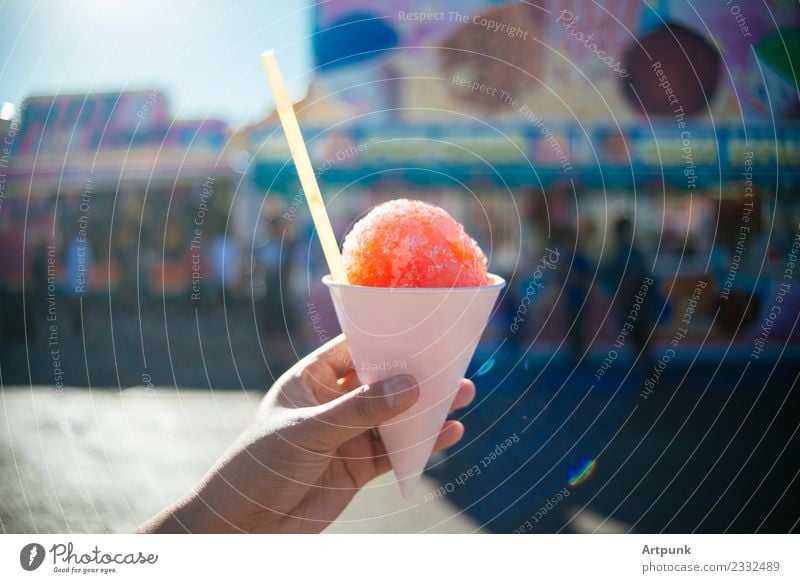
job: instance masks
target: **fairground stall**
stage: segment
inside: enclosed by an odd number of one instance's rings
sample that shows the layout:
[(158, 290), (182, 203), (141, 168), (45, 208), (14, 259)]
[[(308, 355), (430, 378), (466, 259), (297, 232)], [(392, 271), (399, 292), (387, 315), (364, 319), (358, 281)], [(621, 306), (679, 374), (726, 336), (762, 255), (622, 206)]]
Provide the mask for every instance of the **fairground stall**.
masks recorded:
[[(800, 205), (795, 195), (800, 167), (800, 107), (783, 43), (797, 43), (798, 11), (773, 7), (783, 27), (777, 30), (768, 14), (725, 6), (689, 7), (681, 2), (660, 2), (651, 10), (635, 0), (618, 0), (599, 7), (590, 2), (545, 3), (537, 7), (517, 3), (465, 2), (455, 12), (438, 3), (406, 1), (379, 8), (368, 2), (349, 1), (320, 5), (313, 42), (317, 68), (307, 95), (296, 107), (338, 235), (342, 236), (356, 217), (381, 200), (401, 196), (425, 199), (443, 206), (465, 224), (490, 255), (490, 268), (511, 280), (501, 313), (487, 334), (527, 348), (532, 343), (549, 355), (571, 349), (564, 333), (581, 312), (578, 346), (597, 358), (609, 350), (621, 327), (608, 308), (616, 286), (603, 268), (614, 254), (614, 224), (623, 216), (632, 222), (634, 240), (654, 277), (662, 300), (654, 333), (656, 344), (666, 346), (679, 334), (676, 351), (694, 353), (703, 345), (702, 358), (730, 350), (751, 353), (787, 269), (787, 253), (798, 230)], [(278, 219), (286, 229), (310, 231), (307, 209), (276, 117), (249, 131), (246, 145), (252, 157), (251, 221)], [(310, 299), (297, 300), (299, 311), (327, 302), (318, 282), (323, 268), (313, 242), (295, 258), (298, 285)], [(565, 301), (563, 290), (572, 256), (586, 263), (585, 303)], [(792, 335), (793, 321), (783, 319), (771, 327), (765, 353), (779, 351)], [(559, 252), (563, 263), (554, 269), (535, 270), (546, 249)], [(785, 301), (797, 307), (797, 286)], [(335, 319), (328, 313), (325, 330), (336, 329)]]
[[(706, 394), (729, 400), (743, 390), (747, 408), (756, 379), (773, 378), (777, 404), (796, 374), (800, 288), (796, 281), (800, 231), (800, 105), (791, 54), (798, 54), (798, 10), (789, 3), (769, 2), (769, 11), (742, 3), (641, 2), (633, 0), (509, 3), (475, 0), (453, 3), (407, 0), (385, 3), (344, 1), (319, 4), (314, 35), (315, 77), (297, 111), (338, 237), (374, 203), (401, 196), (439, 203), (465, 224), (489, 255), (490, 268), (510, 282), (468, 372), (478, 385), (479, 402), (462, 416), (468, 435), (466, 444), (428, 467), (443, 485), (425, 498), (448, 497), (490, 529), (503, 532), (550, 531), (588, 499), (610, 514), (630, 514), (643, 531), (669, 521), (672, 529), (691, 529), (698, 511), (719, 502), (715, 484), (670, 517), (649, 522), (652, 495), (618, 501), (636, 477), (625, 464), (640, 446), (619, 435), (648, 435), (672, 473), (657, 479), (673, 482), (687, 462), (685, 449), (667, 447)], [(339, 331), (327, 295), (318, 281), (325, 270), (283, 134), (274, 115), (248, 132), (247, 146), (251, 160), (250, 222), (269, 221), (275, 241), (302, 240), (288, 256), (291, 303), (302, 325), (293, 330), (298, 341), (315, 347)], [(715, 468), (725, 451), (708, 445), (692, 461)], [(632, 271), (639, 279), (623, 310), (618, 306)], [(579, 487), (595, 473), (603, 473), (599, 491)], [(590, 516), (585, 524), (569, 523), (578, 532), (594, 532)], [(698, 487), (683, 472), (680, 492)], [(718, 416), (717, 431), (739, 432)], [(646, 333), (630, 334), (630, 318)], [(652, 431), (659, 419), (670, 428)], [(598, 522), (598, 529), (624, 528)]]
[[(225, 230), (224, 218), (231, 208), (232, 188), (231, 170), (223, 153), (227, 138), (226, 124), (218, 120), (172, 120), (165, 96), (157, 90), (77, 95), (36, 96), (26, 99), (8, 139), (10, 154), (5, 174), (0, 230), (3, 253), (0, 262), (0, 284), (8, 301), (4, 302), (4, 334), (20, 333), (22, 292), (51, 298), (114, 297), (119, 301), (136, 297), (190, 297), (193, 281), (209, 274), (208, 253), (203, 254), (203, 263), (193, 261), (191, 241), (196, 238), (206, 244)], [(28, 300), (26, 309), (42, 308), (42, 302)]]

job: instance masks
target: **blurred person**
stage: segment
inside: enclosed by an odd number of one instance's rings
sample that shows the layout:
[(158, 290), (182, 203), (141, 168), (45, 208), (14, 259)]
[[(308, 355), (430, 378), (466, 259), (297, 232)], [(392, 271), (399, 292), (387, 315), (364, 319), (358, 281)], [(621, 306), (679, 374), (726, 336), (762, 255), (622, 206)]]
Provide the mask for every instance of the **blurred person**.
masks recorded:
[(297, 294), (293, 293), (292, 265), (297, 239), (293, 228), (285, 228), (279, 217), (271, 217), (267, 225), (267, 240), (254, 251), (254, 259), (257, 264), (253, 274), (258, 273), (263, 277), (263, 296), (257, 309), (258, 324), (265, 339), (265, 343), (269, 345), (270, 366), (280, 370), (289, 366), (296, 356), (292, 343), (289, 338), (295, 335), (296, 319), (295, 315), (298, 301)]
[(265, 294), (262, 304), (262, 330), (268, 335), (284, 335), (291, 329), (294, 324), (292, 305), (292, 295), (289, 288), (291, 264), (296, 238), (292, 229), (284, 229), (279, 218), (274, 217), (269, 220), (266, 242), (258, 247), (255, 252), (256, 259), (262, 268), (264, 273)]
[(111, 244), (111, 251), (112, 260), (119, 268), (119, 277), (117, 281), (117, 293), (115, 301), (133, 302), (138, 292), (137, 287), (137, 233), (131, 221), (121, 220), (114, 228)]
[(215, 229), (209, 240), (208, 251), (210, 268), (209, 281), (215, 292), (216, 299), (221, 300), (223, 287), (226, 297), (238, 295), (241, 278), (241, 251), (237, 240), (231, 236), (227, 236), (223, 225)]
[(93, 272), (94, 266), (94, 258), (92, 249), (88, 236), (77, 228), (67, 242), (64, 258), (64, 281), (66, 292), (69, 319), (74, 330), (78, 333), (82, 333), (83, 327), (83, 317), (81, 305), (81, 299), (87, 294)]
[[(612, 296), (611, 301), (620, 327), (629, 323), (632, 327), (627, 336), (635, 353), (646, 366), (651, 362), (652, 352), (650, 339), (658, 323), (660, 307), (664, 302), (659, 301), (660, 294), (654, 275), (646, 265), (644, 256), (635, 244), (630, 221), (623, 216), (614, 223), (614, 250), (609, 261), (603, 267), (602, 274)], [(640, 306), (633, 321), (629, 316), (638, 302)]]
[(584, 340), (585, 336), (586, 318), (589, 308), (588, 298), (590, 293), (593, 269), (593, 265), (580, 247), (578, 239), (572, 230), (565, 228), (559, 234), (559, 239), (556, 243), (561, 254), (557, 269), (562, 288), (562, 300), (566, 313), (566, 322), (570, 355), (574, 363), (579, 364), (586, 348)]
[[(400, 375), (369, 385), (358, 385), (345, 337), (339, 336), (298, 362), (279, 378), (264, 398), (253, 420), (231, 447), (188, 494), (140, 527), (139, 533), (319, 533), (336, 519), (365, 484), (391, 469), (385, 447), (377, 436), (376, 427), (411, 407), (420, 396), (416, 380), (408, 375)], [(464, 427), (459, 421), (447, 420), (440, 431), (434, 450), (440, 450), (456, 443), (463, 437)], [(463, 378), (452, 409), (466, 407), (475, 397), (475, 385)]]

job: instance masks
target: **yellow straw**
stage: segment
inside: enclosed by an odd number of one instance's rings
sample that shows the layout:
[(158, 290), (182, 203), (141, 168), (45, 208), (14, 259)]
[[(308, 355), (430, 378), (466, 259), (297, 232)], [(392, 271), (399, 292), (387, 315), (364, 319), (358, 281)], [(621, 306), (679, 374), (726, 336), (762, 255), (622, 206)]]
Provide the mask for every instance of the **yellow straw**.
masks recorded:
[(303, 188), (331, 275), (335, 281), (345, 284), (349, 283), (336, 240), (296, 117), (283, 80), (274, 50), (268, 50), (260, 54), (265, 72), (271, 87), (277, 111)]

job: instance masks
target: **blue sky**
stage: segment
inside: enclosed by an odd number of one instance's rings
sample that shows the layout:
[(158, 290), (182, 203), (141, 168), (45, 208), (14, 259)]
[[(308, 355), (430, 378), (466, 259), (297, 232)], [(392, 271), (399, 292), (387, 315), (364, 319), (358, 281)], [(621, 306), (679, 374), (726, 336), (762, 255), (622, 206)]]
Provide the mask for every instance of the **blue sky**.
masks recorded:
[(18, 104), (29, 94), (160, 88), (168, 94), (173, 115), (184, 118), (221, 117), (234, 124), (257, 119), (268, 111), (271, 101), (270, 92), (258, 58), (259, 52), (275, 47), (291, 94), (301, 96), (310, 77), (311, 60), (309, 35), (313, 18), (310, 3), (300, 0), (277, 1), (273, 0), (0, 0), (0, 100)]

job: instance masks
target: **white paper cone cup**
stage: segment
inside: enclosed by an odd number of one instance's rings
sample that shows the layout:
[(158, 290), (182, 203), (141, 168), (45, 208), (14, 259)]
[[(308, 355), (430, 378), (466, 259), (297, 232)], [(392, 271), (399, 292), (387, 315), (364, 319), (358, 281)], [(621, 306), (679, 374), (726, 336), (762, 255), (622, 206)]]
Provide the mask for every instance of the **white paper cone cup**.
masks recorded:
[(499, 292), (506, 283), (499, 276), (491, 275), (492, 283), (487, 286), (468, 288), (380, 288), (339, 284), (326, 275), (322, 280), (329, 288), (340, 325), (348, 341), (356, 373), (364, 385), (400, 374), (409, 374), (415, 378), (420, 388), (420, 399), (408, 410), (379, 427), (380, 436), (386, 448), (403, 496), (408, 500), (414, 491), (456, 394), (457, 390), (488, 320)]

